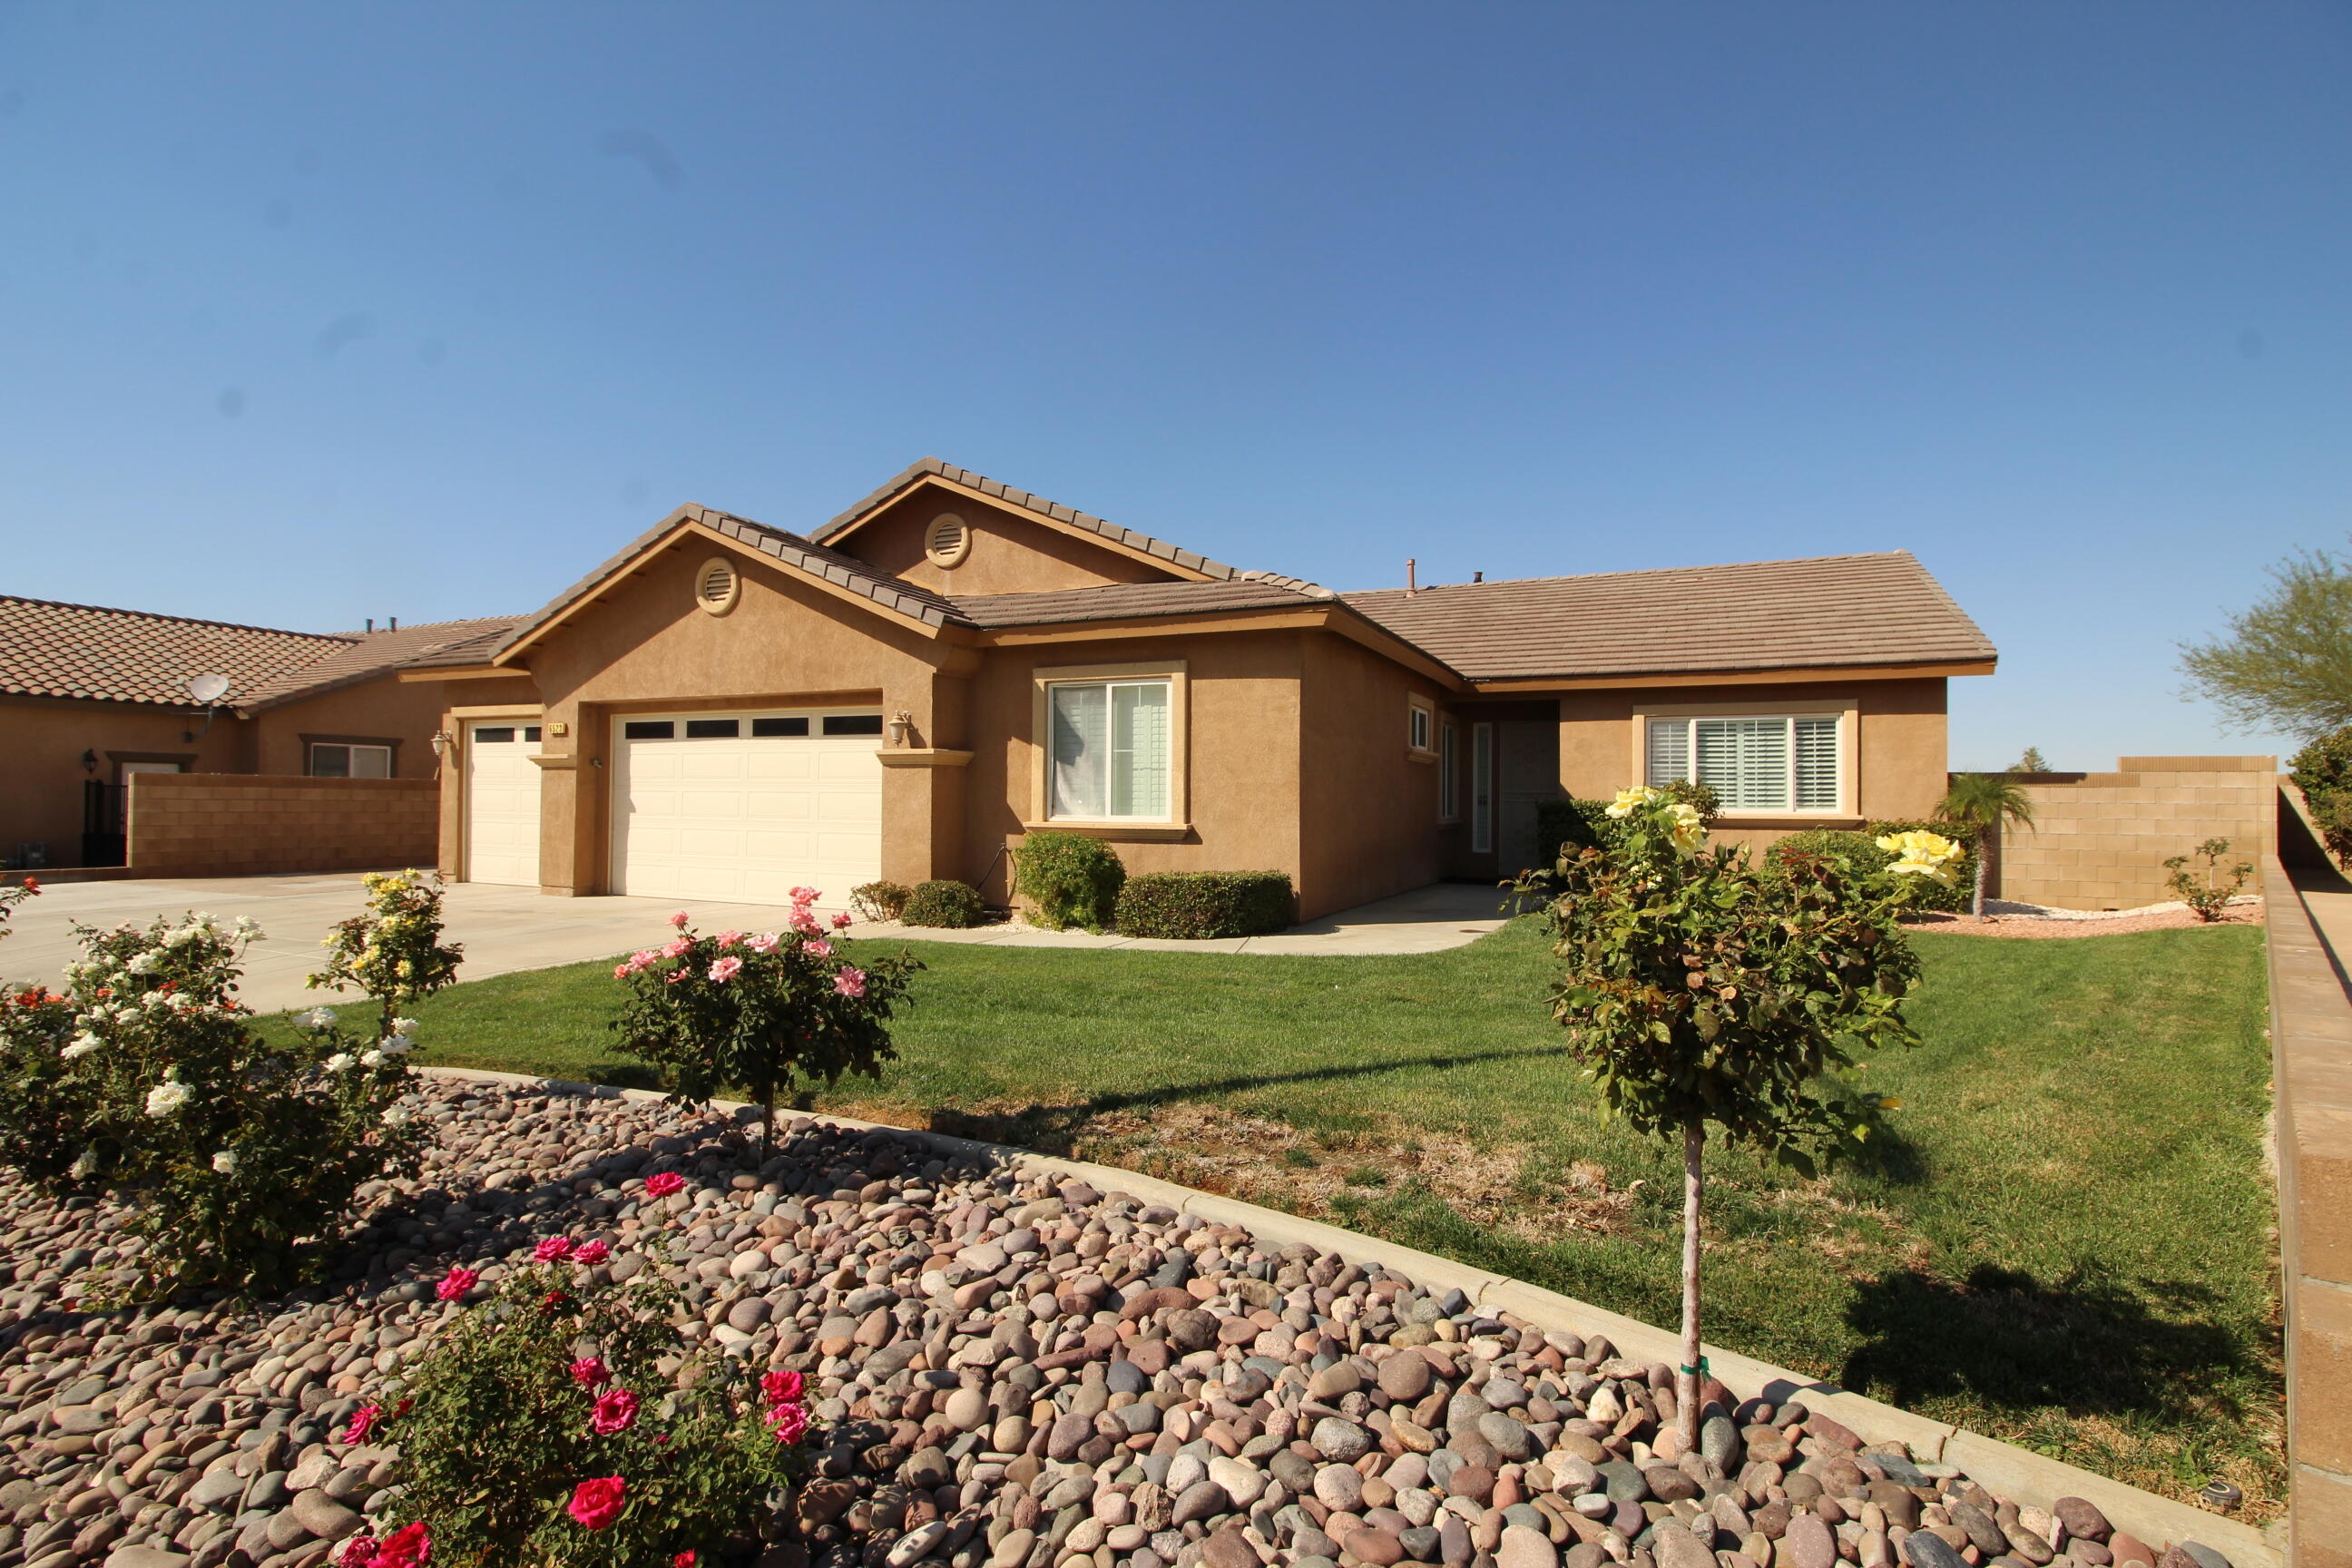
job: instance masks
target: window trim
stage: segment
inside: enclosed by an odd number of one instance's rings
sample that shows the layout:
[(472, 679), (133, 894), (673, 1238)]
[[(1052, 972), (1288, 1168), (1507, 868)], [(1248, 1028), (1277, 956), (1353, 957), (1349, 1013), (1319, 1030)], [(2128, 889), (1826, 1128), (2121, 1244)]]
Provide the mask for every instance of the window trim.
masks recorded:
[(1471, 853), (1484, 855), (1496, 853), (1496, 777), (1495, 746), (1496, 725), (1491, 721), (1475, 721), (1471, 726), (1471, 784), (1469, 803)]
[[(1434, 700), (1418, 692), (1408, 694), (1408, 723), (1406, 753), (1410, 761), (1433, 763), (1438, 759), (1437, 738), (1437, 715)], [(1414, 736), (1417, 729), (1420, 732), (1419, 740)]]
[(1785, 808), (1735, 808), (1727, 805), (1719, 816), (1723, 822), (1763, 825), (1791, 820), (1810, 824), (1862, 822), (1860, 804), (1859, 738), (1859, 700), (1843, 695), (1778, 701), (1637, 705), (1631, 718), (1631, 778), (1636, 784), (1648, 782), (1648, 732), (1654, 721), (1684, 721), (1732, 719), (1833, 719), (1837, 723), (1838, 767), (1838, 800), (1834, 810), (1802, 809), (1793, 804)]
[[(1187, 660), (1176, 659), (1144, 662), (1032, 668), (1032, 723), (1029, 738), (1031, 783), (1029, 808), (1024, 829), (1082, 830), (1104, 837), (1170, 837), (1190, 832), (1189, 796), (1189, 679)], [(1051, 757), (1050, 688), (1060, 685), (1096, 685), (1163, 680), (1169, 688), (1169, 765), (1167, 815), (1150, 817), (1057, 817), (1051, 815)]]
[(1437, 736), (1437, 764), (1439, 772), (1438, 822), (1442, 825), (1457, 824), (1462, 818), (1460, 766), (1461, 759), (1460, 723), (1451, 713), (1439, 718)]
[[(300, 737), (304, 749), (304, 777), (355, 779), (372, 777), (349, 772), (340, 775), (319, 774), (315, 770), (316, 750), (322, 746), (335, 746), (344, 748), (348, 753), (362, 748), (383, 751), (386, 756), (386, 770), (383, 777), (388, 779), (398, 777), (398, 742), (396, 739), (375, 737), (350, 737), (328, 735), (304, 735)], [(350, 767), (350, 759), (347, 753), (346, 765)]]

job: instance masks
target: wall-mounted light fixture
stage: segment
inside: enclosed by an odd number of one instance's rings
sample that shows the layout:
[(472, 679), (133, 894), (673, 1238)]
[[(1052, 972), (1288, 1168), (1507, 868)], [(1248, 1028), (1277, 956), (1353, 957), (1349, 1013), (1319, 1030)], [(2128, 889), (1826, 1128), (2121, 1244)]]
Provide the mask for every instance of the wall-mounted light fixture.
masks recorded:
[(902, 710), (894, 714), (887, 724), (888, 744), (895, 748), (903, 748), (909, 743), (909, 735), (912, 726), (912, 716), (910, 711)]
[(99, 765), (99, 760), (93, 749), (86, 749), (80, 759), (86, 772), (95, 774)]

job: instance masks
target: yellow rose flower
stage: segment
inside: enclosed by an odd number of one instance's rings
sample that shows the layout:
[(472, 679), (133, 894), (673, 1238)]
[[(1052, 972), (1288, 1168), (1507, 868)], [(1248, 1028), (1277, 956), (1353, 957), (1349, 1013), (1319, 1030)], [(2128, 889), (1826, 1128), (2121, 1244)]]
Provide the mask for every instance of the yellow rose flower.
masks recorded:
[(1657, 797), (1660, 792), (1649, 786), (1643, 785), (1620, 790), (1613, 802), (1605, 811), (1607, 817), (1622, 819), (1631, 815), (1633, 810)]

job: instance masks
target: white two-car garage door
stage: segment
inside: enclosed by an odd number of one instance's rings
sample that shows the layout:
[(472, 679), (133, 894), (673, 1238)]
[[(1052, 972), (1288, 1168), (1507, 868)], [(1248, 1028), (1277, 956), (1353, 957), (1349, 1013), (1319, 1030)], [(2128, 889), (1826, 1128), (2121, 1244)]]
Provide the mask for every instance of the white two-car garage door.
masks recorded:
[(851, 889), (880, 876), (882, 719), (877, 710), (805, 710), (625, 716), (613, 721), (613, 890), (630, 895), (763, 904), (786, 904), (794, 886), (815, 887), (827, 908), (846, 908)]

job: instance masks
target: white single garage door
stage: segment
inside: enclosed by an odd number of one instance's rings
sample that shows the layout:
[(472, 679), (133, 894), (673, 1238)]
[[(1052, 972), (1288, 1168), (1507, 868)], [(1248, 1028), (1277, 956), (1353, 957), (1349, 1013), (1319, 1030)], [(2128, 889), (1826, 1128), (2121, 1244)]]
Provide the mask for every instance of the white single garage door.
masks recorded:
[(880, 878), (882, 715), (867, 710), (793, 710), (625, 716), (614, 720), (612, 863), (614, 892), (670, 899), (784, 905), (795, 886), (816, 888), (826, 908), (846, 908), (852, 888)]
[(466, 879), (474, 882), (537, 887), (539, 882), (541, 770), (530, 760), (541, 751), (541, 727), (506, 722), (469, 724), (466, 747)]

